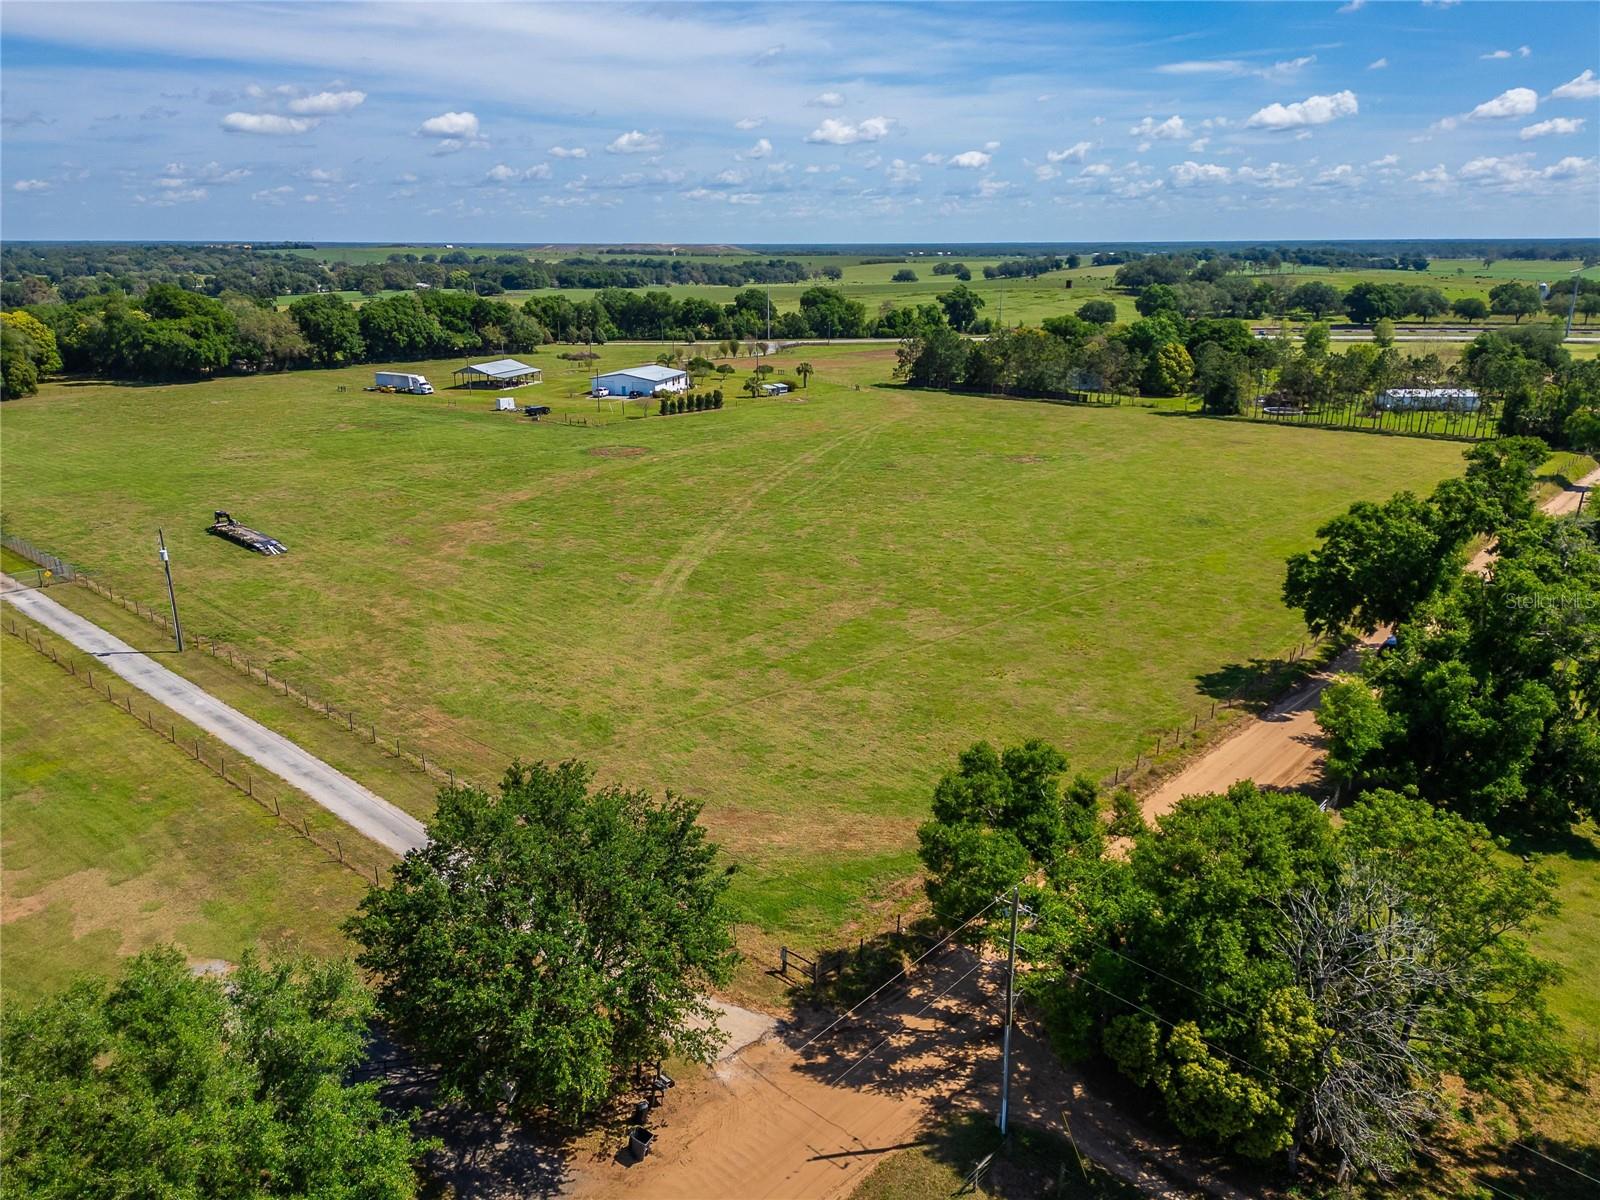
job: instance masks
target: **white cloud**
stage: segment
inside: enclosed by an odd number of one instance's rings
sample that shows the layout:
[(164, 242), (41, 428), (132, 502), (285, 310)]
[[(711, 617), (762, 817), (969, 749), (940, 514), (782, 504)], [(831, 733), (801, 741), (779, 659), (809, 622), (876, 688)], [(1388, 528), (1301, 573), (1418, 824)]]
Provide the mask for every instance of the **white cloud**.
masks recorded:
[(1240, 167), (1236, 172), (1237, 179), (1266, 189), (1279, 190), (1297, 187), (1301, 181), (1289, 166), (1277, 161), (1273, 161), (1261, 168), (1249, 166)]
[(1315, 95), (1290, 104), (1274, 103), (1258, 110), (1245, 123), (1247, 127), (1275, 130), (1294, 129), (1325, 124), (1339, 118), (1356, 115), (1359, 109), (1356, 95), (1347, 89), (1330, 95)]
[(52, 190), (53, 185), (47, 180), (29, 178), (16, 181), (12, 186), (14, 191), (25, 193), (36, 193)]
[(1316, 55), (1310, 55), (1277, 62), (1256, 72), (1261, 78), (1275, 82), (1287, 80), (1297, 74), (1304, 68), (1316, 62)]
[(1200, 137), (1189, 143), (1188, 150), (1193, 153), (1201, 153), (1205, 151), (1211, 139), (1208, 137)]
[(1337, 9), (1336, 12), (1341, 15), (1354, 13), (1359, 11), (1366, 6), (1367, 0), (1347, 0), (1349, 1)]
[(292, 186), (283, 185), (273, 188), (260, 190), (251, 194), (251, 200), (255, 202), (264, 203), (281, 206), (289, 195), (293, 194), (295, 190)]
[(994, 199), (1011, 190), (1014, 185), (1008, 181), (1002, 181), (991, 178), (986, 178), (980, 181), (977, 194), (979, 199)]
[(1568, 156), (1542, 169), (1532, 166), (1532, 152), (1504, 156), (1483, 156), (1470, 160), (1459, 169), (1458, 177), (1482, 187), (1510, 190), (1533, 190), (1549, 184), (1592, 177), (1596, 159)]
[(1391, 153), (1371, 161), (1367, 165), (1370, 167), (1381, 169), (1393, 168), (1398, 166), (1399, 158), (1397, 154)]
[(1060, 176), (1061, 172), (1057, 167), (1047, 164), (1040, 164), (1034, 168), (1034, 174), (1036, 179), (1041, 182), (1045, 182)]
[(241, 181), (250, 175), (251, 171), (245, 168), (225, 168), (218, 162), (212, 161), (195, 171), (195, 178), (206, 183), (216, 185), (226, 185)]
[(1600, 98), (1600, 80), (1592, 69), (1585, 69), (1580, 75), (1553, 90), (1550, 97), (1556, 99), (1583, 100)]
[(1386, 69), (1390, 64), (1387, 57), (1380, 57), (1369, 64), (1367, 70), (1377, 70)]
[(501, 162), (488, 170), (484, 181), (501, 184), (521, 181), (550, 179), (551, 169), (548, 163), (539, 163), (523, 169), (518, 169)]
[(557, 145), (549, 148), (547, 152), (553, 157), (559, 159), (585, 159), (589, 155), (584, 147), (568, 147)]
[(1432, 168), (1421, 170), (1408, 177), (1408, 182), (1412, 182), (1433, 185), (1442, 185), (1451, 182), (1451, 177), (1445, 166), (1441, 163)]
[(919, 161), (927, 165), (934, 166), (942, 165), (944, 161), (944, 156), (933, 152), (929, 152), (922, 155)]
[(655, 132), (647, 133), (637, 130), (632, 130), (618, 136), (606, 148), (608, 153), (621, 154), (652, 153), (662, 149), (662, 138)]
[(1129, 130), (1130, 134), (1140, 137), (1165, 140), (1186, 138), (1190, 136), (1190, 132), (1180, 115), (1174, 115), (1159, 123), (1153, 117), (1147, 116)]
[(1162, 64), (1154, 68), (1157, 73), (1181, 76), (1209, 76), (1232, 77), (1252, 76), (1279, 82), (1290, 78), (1317, 60), (1314, 54), (1280, 61), (1264, 67), (1256, 67), (1241, 59), (1187, 60)]
[(1219, 60), (1188, 60), (1162, 64), (1155, 68), (1157, 73), (1185, 76), (1223, 75), (1241, 75), (1248, 71), (1248, 66), (1244, 61), (1236, 59), (1223, 59)]
[(952, 155), (948, 161), (947, 167), (965, 169), (982, 169), (988, 167), (992, 159), (991, 155), (983, 151), (974, 149)]
[(1482, 60), (1497, 60), (1510, 59), (1512, 56), (1512, 52), (1504, 49), (1497, 49), (1497, 50), (1483, 54), (1478, 57)]
[(231, 112), (223, 118), (221, 124), (225, 130), (232, 132), (281, 136), (301, 134), (316, 128), (320, 122), (314, 117), (291, 117), (269, 113)]
[(1356, 186), (1363, 183), (1364, 179), (1356, 173), (1355, 169), (1351, 164), (1345, 163), (1326, 169), (1319, 173), (1314, 182), (1318, 185), (1325, 186)]
[(367, 93), (357, 90), (326, 91), (290, 100), (287, 106), (291, 112), (302, 115), (319, 116), (335, 115), (350, 111), (363, 103), (367, 97)]
[(1080, 177), (1096, 178), (1110, 176), (1112, 168), (1108, 164), (1097, 163), (1085, 166), (1079, 173)]
[(478, 138), (480, 130), (479, 121), (475, 114), (469, 111), (450, 111), (425, 120), (416, 132), (421, 135), (452, 139), (470, 140)]
[(846, 98), (842, 93), (835, 91), (825, 91), (808, 101), (809, 105), (814, 107), (835, 108), (842, 107), (846, 102)]
[(1231, 170), (1223, 165), (1212, 163), (1199, 163), (1189, 160), (1169, 168), (1174, 187), (1185, 187), (1227, 182), (1231, 176)]
[(765, 124), (765, 117), (747, 117), (739, 120), (734, 123), (734, 128), (741, 131), (749, 131), (759, 128)]
[(902, 159), (896, 158), (890, 162), (885, 171), (887, 179), (891, 183), (901, 185), (907, 185), (919, 182), (921, 177), (916, 166)]
[(1525, 141), (1545, 136), (1578, 134), (1584, 130), (1585, 118), (1552, 118), (1523, 128), (1520, 132), (1520, 139)]
[(762, 137), (757, 140), (755, 144), (738, 156), (743, 159), (762, 159), (770, 157), (773, 152), (773, 145), (769, 139)]
[(1058, 150), (1047, 150), (1046, 155), (1047, 162), (1058, 163), (1065, 161), (1083, 162), (1087, 154), (1093, 147), (1089, 141), (1080, 141), (1064, 149)]
[(838, 145), (847, 145), (863, 142), (875, 142), (887, 136), (894, 123), (893, 119), (875, 115), (857, 123), (844, 121), (833, 118), (825, 118), (818, 127), (805, 137), (805, 142)]
[(1467, 114), (1467, 119), (1501, 119), (1531, 115), (1537, 107), (1537, 93), (1528, 88), (1511, 88), (1496, 97), (1477, 106)]
[(319, 168), (308, 169), (300, 173), (302, 177), (316, 183), (334, 183), (342, 180), (342, 172), (337, 169)]

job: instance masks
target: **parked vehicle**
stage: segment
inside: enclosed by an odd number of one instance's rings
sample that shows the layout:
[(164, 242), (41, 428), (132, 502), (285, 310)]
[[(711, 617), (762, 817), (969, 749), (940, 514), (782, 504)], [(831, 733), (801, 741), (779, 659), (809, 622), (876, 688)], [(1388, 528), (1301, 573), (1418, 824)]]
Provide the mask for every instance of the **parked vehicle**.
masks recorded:
[(377, 372), (374, 377), (377, 390), (392, 390), (396, 392), (420, 395), (431, 395), (435, 391), (427, 378), (419, 374), (392, 372)]

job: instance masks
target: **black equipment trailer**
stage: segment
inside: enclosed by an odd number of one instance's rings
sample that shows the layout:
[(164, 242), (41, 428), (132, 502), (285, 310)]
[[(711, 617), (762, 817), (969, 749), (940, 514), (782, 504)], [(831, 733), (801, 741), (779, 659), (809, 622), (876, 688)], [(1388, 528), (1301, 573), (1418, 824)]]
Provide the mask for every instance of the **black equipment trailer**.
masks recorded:
[(227, 511), (215, 510), (213, 523), (206, 529), (208, 533), (221, 537), (243, 547), (264, 555), (281, 555), (287, 553), (287, 549), (281, 542), (257, 530), (238, 524)]

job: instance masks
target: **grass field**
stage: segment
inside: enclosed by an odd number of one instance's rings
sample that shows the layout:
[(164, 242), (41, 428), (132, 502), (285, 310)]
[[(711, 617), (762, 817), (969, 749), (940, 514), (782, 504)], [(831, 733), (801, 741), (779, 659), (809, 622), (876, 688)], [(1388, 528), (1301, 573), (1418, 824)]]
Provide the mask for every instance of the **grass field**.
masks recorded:
[[(1117, 305), (1119, 322), (1137, 318), (1133, 295), (1110, 290), (1116, 266), (1061, 270), (1033, 279), (983, 279), (982, 268), (1005, 260), (995, 257), (957, 255), (947, 260), (932, 256), (906, 256), (903, 261), (866, 262), (861, 255), (793, 255), (782, 256), (814, 266), (840, 266), (843, 278), (837, 285), (875, 315), (883, 305), (910, 306), (932, 302), (957, 282), (954, 276), (934, 276), (933, 267), (940, 261), (960, 261), (971, 269), (973, 277), (968, 285), (985, 299), (983, 315), (999, 323), (1036, 325), (1048, 317), (1071, 312), (1087, 300), (1108, 299)], [(1449, 299), (1475, 295), (1486, 299), (1491, 287), (1507, 281), (1548, 282), (1556, 289), (1580, 261), (1498, 260), (1486, 267), (1479, 259), (1436, 259), (1426, 271), (1348, 271), (1287, 265), (1282, 272), (1292, 283), (1323, 281), (1345, 291), (1359, 281), (1438, 287)], [(295, 252), (329, 262), (381, 263), (392, 253), (440, 252), (444, 247), (333, 247)], [(825, 279), (771, 286), (774, 313), (797, 310), (801, 293)], [(694, 295), (722, 304), (731, 303), (739, 288), (686, 284), (669, 289), (679, 297)], [(693, 261), (735, 263), (755, 256), (746, 252), (719, 255), (701, 254), (678, 256)], [(893, 283), (893, 274), (907, 267), (918, 274), (916, 283)], [(525, 250), (528, 258), (557, 260), (568, 252)], [(560, 293), (575, 301), (593, 296), (591, 289), (565, 289)], [(470, 253), (499, 254), (516, 251), (484, 247), (457, 247)], [(517, 303), (536, 292), (512, 291), (499, 298)], [(344, 297), (359, 304), (365, 299), (357, 292), (345, 292)], [(291, 303), (294, 297), (284, 296), (278, 303)], [(616, 257), (653, 257), (644, 253)]]
[[(165, 527), (190, 632), (226, 639), (260, 662), (427, 745), (438, 761), (489, 779), (512, 757), (593, 759), (603, 776), (702, 797), (714, 833), (747, 868), (737, 886), (744, 918), (769, 932), (820, 937), (907, 873), (931, 783), (958, 747), (976, 738), (1051, 737), (1095, 775), (1127, 762), (1145, 733), (1204, 711), (1253, 659), (1283, 653), (1304, 635), (1277, 597), (1284, 556), (1309, 544), (1315, 526), (1354, 499), (1427, 486), (1460, 467), (1453, 444), (1250, 426), (1133, 409), (1083, 410), (883, 388), (892, 350), (807, 348), (820, 373), (795, 400), (731, 400), (725, 411), (574, 428), (488, 412), (489, 394), (394, 397), (360, 392), (366, 369), (146, 387), (54, 384), (4, 410), (7, 526), (85, 565), (148, 603), (165, 599), (152, 536)], [(263, 560), (202, 533), (218, 506), (284, 540), (289, 556)], [(539, 355), (549, 382), (522, 394), (568, 405), (591, 368)], [(609, 347), (603, 366), (653, 358), (639, 347)], [(456, 363), (414, 364), (442, 383)]]
[(364, 892), (364, 883), (162, 738), (9, 635), (0, 635), (4, 666), (0, 708), (6, 747), (0, 763), (0, 804), (4, 808), (0, 996), (8, 1003), (36, 999), (80, 972), (110, 974), (119, 958), (161, 942), (175, 942), (194, 960), (234, 960), (250, 944), (290, 944), (318, 953), (338, 953), (345, 947), (337, 926)]

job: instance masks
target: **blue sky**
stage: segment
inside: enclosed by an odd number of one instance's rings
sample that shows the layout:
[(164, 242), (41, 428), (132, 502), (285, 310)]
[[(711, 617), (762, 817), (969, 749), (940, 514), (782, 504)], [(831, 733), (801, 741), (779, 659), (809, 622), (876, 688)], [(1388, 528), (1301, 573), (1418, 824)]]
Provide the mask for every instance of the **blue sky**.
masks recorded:
[(295, 239), (363, 241), (810, 241), (1211, 239), (1597, 235), (1600, 221), (1600, 6), (1592, 3), (1000, 4), (162, 4), (8, 0), (0, 11), (3, 232), (9, 238)]

